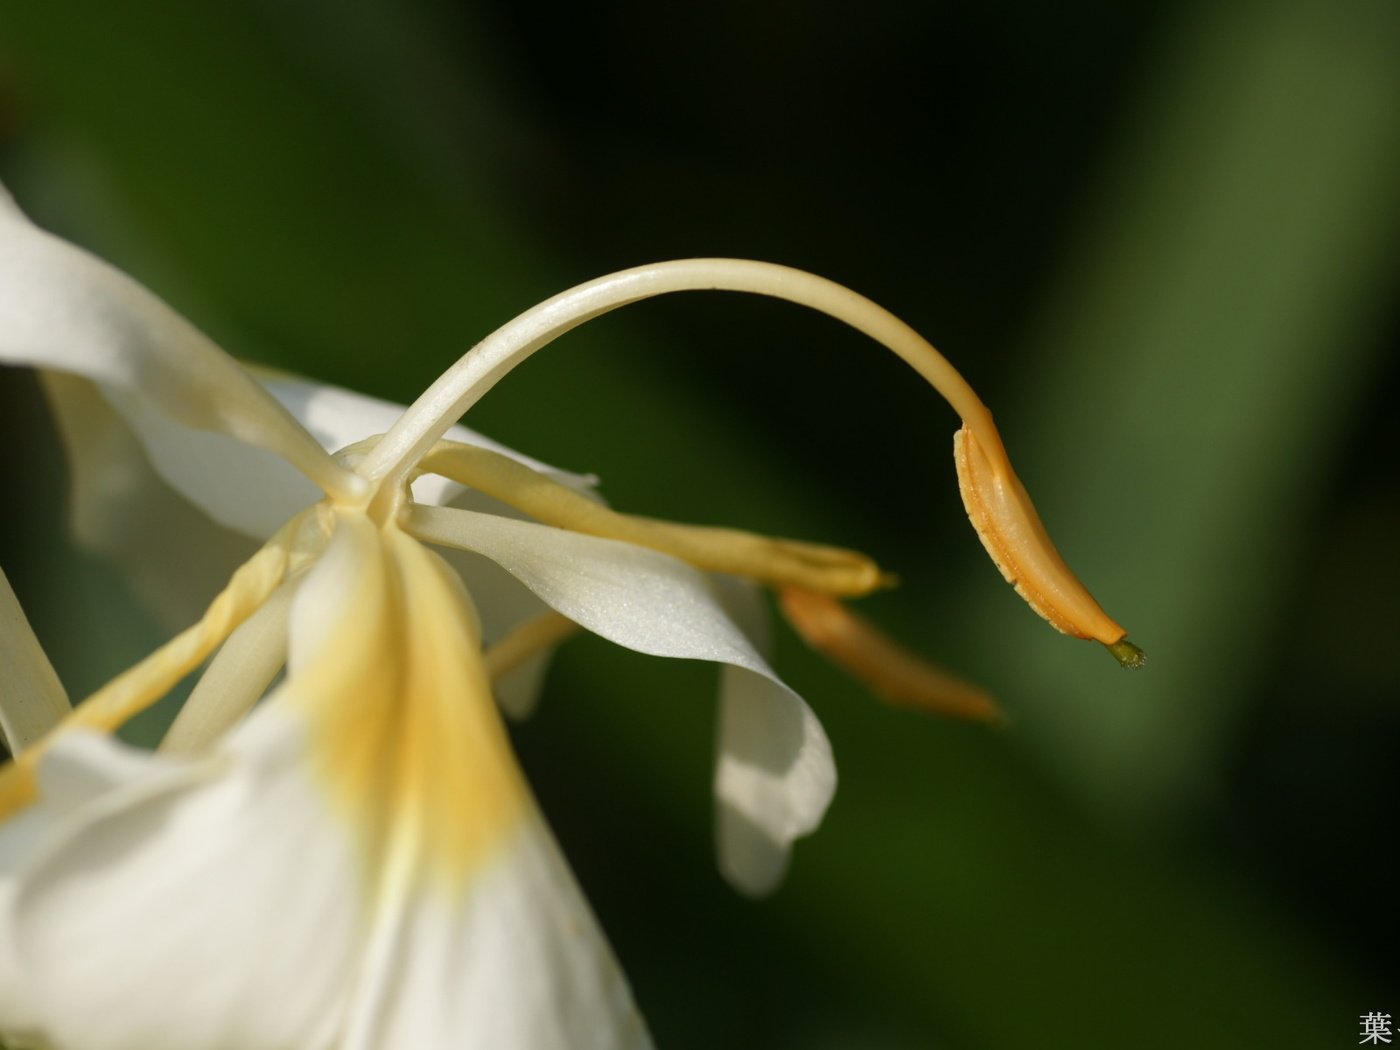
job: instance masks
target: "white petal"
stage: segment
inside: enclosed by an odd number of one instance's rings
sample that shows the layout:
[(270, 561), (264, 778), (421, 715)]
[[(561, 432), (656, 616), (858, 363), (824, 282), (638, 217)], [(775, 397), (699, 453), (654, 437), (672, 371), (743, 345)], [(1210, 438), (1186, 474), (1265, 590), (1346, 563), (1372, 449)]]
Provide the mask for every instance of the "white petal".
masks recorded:
[(507, 850), (475, 878), (467, 901), (454, 903), (431, 893), (404, 898), (379, 962), (359, 991), (343, 1050), (378, 1050), (397, 1047), (439, 1050), (642, 1050), (652, 1045), (624, 977), (547, 828), (535, 812)]
[[(305, 761), (304, 726), (285, 708), (270, 704), (259, 710), (232, 739), (227, 752), (194, 762), (143, 755), (146, 773), (68, 810), (53, 824), (47, 841), (16, 868), (0, 901), (0, 952), (19, 967), (9, 973), (0, 961), (0, 1029), (50, 1046), (103, 1050), (270, 1050), (327, 1047), (340, 1022), (367, 899), (355, 875), (360, 857)], [(47, 805), (53, 764), (66, 759), (91, 780), (102, 780), (104, 767), (122, 764), (121, 745), (68, 733), (42, 761)], [(109, 750), (106, 761), (84, 765), (80, 748)]]
[(38, 770), (40, 801), (0, 823), (0, 886), (11, 885), (15, 873), (43, 842), (64, 831), (66, 821), (83, 805), (125, 783), (148, 777), (155, 770), (134, 750), (111, 746), (106, 738), (88, 731), (72, 731), (49, 748)]
[(0, 1036), (16, 1037), (16, 1033), (39, 1031), (42, 1005), (27, 988), (28, 962), (20, 953), (12, 923), (14, 894), (19, 873), (39, 852), (60, 841), (82, 823), (73, 819), (82, 807), (104, 795), (132, 784), (137, 792), (161, 792), (170, 782), (170, 767), (154, 766), (130, 749), (113, 746), (107, 738), (84, 730), (67, 734), (49, 749), (38, 771), (41, 800), (0, 823)]
[[(119, 568), (134, 590), (170, 630), (182, 628), (198, 618), (235, 569), (254, 553), (257, 545), (247, 537), (217, 525), (158, 476), (130, 427), (116, 414), (94, 384), (75, 376), (53, 372), (40, 377), (65, 446), (70, 474), (69, 518), (75, 538), (84, 546)], [(241, 493), (249, 503), (258, 503), (260, 488)]]
[(424, 1049), (648, 1046), (626, 984), (525, 788), (487, 694), (483, 666), (470, 658), (476, 628), (460, 587), (441, 562), (405, 536), (383, 533), (362, 516), (343, 515), (328, 547), (294, 596), (292, 615), (288, 683), (215, 749), (196, 759), (137, 756), (106, 738), (71, 732), (40, 760), (39, 801), (0, 828), (0, 1030), (20, 1044), (99, 1050), (268, 1050), (412, 1046)]
[[(344, 711), (354, 696), (333, 673), (339, 667), (357, 681), (378, 655), (346, 638), (353, 666), (331, 647), (338, 624), (381, 626), (387, 614), (378, 602), (341, 600), (330, 619), (296, 639), (311, 686), (293, 680), (219, 745), (198, 758), (143, 755), (144, 774), (73, 806), (74, 791), (56, 791), (50, 774), (85, 736), (65, 733), (39, 761), (39, 799), (10, 824), (23, 851), (9, 866), (0, 894), (0, 1029), (24, 1042), (87, 1050), (275, 1050), (329, 1047), (341, 1027), (372, 911), (374, 869), (367, 862), (363, 830), (328, 784), (323, 760), (338, 741), (325, 739), (315, 705)], [(383, 586), (383, 573), (364, 572), (343, 541), (313, 568), (298, 596), (363, 598), (353, 590), (364, 583)], [(129, 753), (107, 738), (90, 738), (111, 757)]]
[(676, 559), (641, 547), (537, 524), (463, 510), (415, 506), (408, 521), (413, 534), (433, 542), (478, 552), (500, 565), (555, 610), (617, 644), (648, 654), (734, 663), (769, 676), (772, 672), (721, 608), (704, 575)]
[(85, 376), (112, 390), (122, 391), (146, 412), (163, 415), (184, 428), (215, 431), (268, 450), (291, 463), (319, 485), (335, 490), (352, 481), (274, 399), (268, 396), (239, 365), (159, 299), (119, 271), (78, 248), (36, 228), (13, 207), (0, 208), (0, 362), (60, 370)]
[(463, 581), (480, 611), (484, 643), (489, 646), (518, 625), (544, 612), (547, 607), (534, 593), (492, 560), (470, 551), (446, 551), (446, 558)]
[(707, 660), (727, 665), (722, 716), (722, 752), (717, 778), (722, 872), (738, 888), (753, 895), (769, 891), (781, 877), (792, 840), (816, 828), (834, 793), (836, 777), (828, 740), (808, 706), (779, 680), (721, 605), (705, 576), (678, 560), (646, 549), (535, 524), (451, 509), (416, 507), (409, 520), (413, 533), (427, 540), (477, 551), (497, 562), (554, 609), (597, 634), (626, 647), (654, 655)]
[(158, 476), (168, 485), (221, 526), (257, 540), (265, 540), (293, 516), (322, 497), (322, 492), (286, 461), (269, 452), (221, 433), (187, 428), (154, 407), (148, 399), (114, 388), (105, 388), (104, 395), (138, 438)]
[[(483, 644), (489, 647), (523, 624), (537, 617), (549, 608), (532, 591), (494, 561), (470, 551), (451, 549), (444, 552), (445, 559), (460, 576), (480, 613)], [(493, 691), (502, 710), (513, 719), (526, 719), (536, 708), (554, 652), (552, 648), (540, 653), (493, 682)], [(459, 491), (449, 495), (451, 507), (520, 520), (527, 520), (521, 512), (477, 491), (462, 489), (453, 483), (446, 483)], [(571, 475), (504, 451), (579, 492), (601, 502), (601, 498), (592, 487), (597, 480), (587, 476)], [(415, 495), (418, 486), (429, 480), (426, 476), (415, 483)]]
[[(308, 638), (293, 638), (290, 689), (316, 658), (316, 619), (331, 610), (339, 612), (376, 587), (401, 606), (402, 617), (386, 625), (397, 646), (398, 671), (386, 675), (393, 688), (374, 699), (386, 673), (354, 666), (375, 653), (341, 636), (338, 661), (324, 672), (348, 675), (359, 691), (323, 713), (325, 720), (357, 727), (376, 719), (374, 778), (351, 768), (345, 797), (363, 798), (384, 821), (375, 841), (381, 870), (371, 935), (341, 1050), (485, 1048), (508, 1050), (646, 1045), (622, 976), (533, 805), (491, 701), (464, 590), (445, 565), (413, 539), (351, 518), (337, 531), (319, 569), (299, 594), (293, 613), (294, 632), (308, 619)], [(346, 760), (343, 746), (326, 763)], [(384, 546), (376, 563), (371, 544)], [(336, 738), (354, 747), (349, 732)]]
[[(835, 790), (836, 775), (828, 741), (814, 712), (794, 694), (757, 693), (761, 680), (727, 667), (722, 672), (720, 689), (719, 740), (714, 786), (717, 804), (716, 837), (720, 868), (733, 886), (755, 897), (776, 889), (786, 872), (792, 838), (812, 832), (819, 824)], [(771, 643), (768, 612), (755, 585), (733, 577), (714, 577), (713, 582), (727, 613), (761, 652), (767, 653)], [(789, 764), (781, 759), (796, 746), (804, 760)]]
[[(135, 433), (161, 479), (219, 524), (254, 539), (266, 539), (295, 513), (319, 498), (321, 492), (280, 458), (217, 433), (188, 430), (153, 408), (147, 400), (107, 389), (107, 398)], [(253, 372), (266, 390), (302, 424), (329, 453), (386, 431), (404, 410), (401, 406), (332, 386), (254, 368)], [(451, 439), (487, 447), (506, 454), (579, 491), (588, 491), (597, 479), (551, 468), (459, 425), (448, 435)], [(413, 482), (414, 497), (421, 502), (444, 503), (462, 498), (462, 487), (435, 475), (426, 475)]]
[(161, 750), (167, 753), (194, 754), (204, 749), (240, 722), (266, 692), (285, 664), (288, 650), (288, 625), (293, 597), (300, 581), (292, 580), (279, 587), (255, 613), (239, 626), (223, 645), (198, 680), (161, 743)]
[(792, 841), (817, 829), (834, 794), (837, 778), (828, 740), (815, 714), (794, 692), (774, 689), (766, 680), (733, 667), (723, 669), (720, 712), (720, 749), (715, 772), (714, 789), (717, 803), (716, 836), (721, 871), (734, 888), (756, 897), (772, 892), (786, 873)]
[(0, 569), (0, 736), (15, 754), (47, 733), (70, 709), (66, 693), (33, 631), (4, 573)]

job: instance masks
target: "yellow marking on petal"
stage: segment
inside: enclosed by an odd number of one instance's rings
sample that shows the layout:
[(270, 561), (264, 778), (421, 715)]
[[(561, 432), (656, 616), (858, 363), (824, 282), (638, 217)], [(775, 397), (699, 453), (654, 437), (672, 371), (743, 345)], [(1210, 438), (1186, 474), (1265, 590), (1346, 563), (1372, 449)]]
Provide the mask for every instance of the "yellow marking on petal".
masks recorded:
[(294, 518), (236, 572), (225, 589), (214, 599), (201, 620), (107, 683), (75, 708), (60, 724), (0, 771), (0, 820), (33, 801), (37, 796), (36, 767), (49, 744), (62, 732), (78, 727), (110, 733), (165, 695), (176, 683), (197, 666), (266, 600), (283, 580), (292, 562), (292, 550), (312, 510)]
[(578, 624), (561, 614), (551, 610), (522, 624), (487, 649), (484, 654), (485, 669), (493, 682), (514, 670), (542, 651), (555, 647), (581, 630)]
[(809, 645), (865, 684), (874, 693), (893, 705), (907, 707), (938, 715), (984, 722), (1003, 722), (1003, 715), (992, 696), (980, 687), (959, 678), (929, 662), (895, 642), (869, 622), (829, 596), (796, 588), (782, 588), (779, 592), (780, 607), (788, 621)]
[(543, 523), (603, 538), (619, 540), (669, 554), (704, 570), (731, 573), (772, 585), (790, 585), (850, 597), (861, 596), (895, 582), (864, 554), (850, 550), (792, 540), (771, 538), (733, 529), (677, 524), (615, 512), (514, 460), (489, 449), (441, 440), (420, 463), (421, 469), (467, 485), (520, 510)]
[(1057, 552), (998, 440), (995, 450), (985, 448), (966, 424), (954, 437), (954, 452), (961, 493), (969, 518), (988, 553), (1000, 571), (1032, 609), (1063, 634), (1099, 641), (1111, 647), (1125, 639), (1126, 630), (1109, 618)]
[[(362, 514), (342, 514), (330, 549), (317, 571), (341, 574), (331, 582), (336, 621), (323, 629), (316, 654), (293, 669), (280, 698), (308, 713), (315, 766), (359, 834), (368, 870), (390, 879), (386, 857), (406, 858), (415, 875), (432, 878), (440, 888), (460, 888), (520, 824), (530, 798), (490, 691), (476, 625), (460, 582), (437, 556), (390, 524), (381, 530)], [(304, 588), (327, 584), (312, 578)]]

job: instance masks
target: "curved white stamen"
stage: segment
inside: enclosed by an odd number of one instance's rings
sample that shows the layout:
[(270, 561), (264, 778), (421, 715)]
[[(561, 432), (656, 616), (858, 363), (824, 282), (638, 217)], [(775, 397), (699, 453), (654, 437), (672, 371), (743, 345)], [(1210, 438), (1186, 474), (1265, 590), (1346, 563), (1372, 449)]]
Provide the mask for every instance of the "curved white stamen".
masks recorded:
[(772, 296), (821, 311), (863, 332), (901, 357), (943, 395), (989, 449), (1001, 450), (1001, 443), (986, 407), (948, 361), (915, 330), (872, 301), (832, 281), (798, 270), (769, 263), (729, 259), (693, 259), (660, 263), (622, 271), (574, 287), (526, 311), (477, 344), (419, 397), (360, 466), (358, 473), (380, 483), (379, 490), (394, 486), (428, 451), (449, 426), (517, 364), (570, 329), (621, 306), (666, 293), (696, 290), (724, 290)]

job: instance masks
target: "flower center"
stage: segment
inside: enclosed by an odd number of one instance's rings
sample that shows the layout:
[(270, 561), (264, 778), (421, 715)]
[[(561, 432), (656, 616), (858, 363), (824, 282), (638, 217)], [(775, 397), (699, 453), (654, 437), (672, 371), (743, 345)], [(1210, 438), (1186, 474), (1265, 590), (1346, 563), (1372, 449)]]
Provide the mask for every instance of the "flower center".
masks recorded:
[(363, 483), (352, 491), (328, 497), (328, 504), (337, 510), (352, 514), (361, 513), (379, 528), (398, 523), (405, 510), (413, 502), (409, 489), (413, 477), (403, 475), (380, 478), (366, 477), (362, 466), (382, 439), (382, 435), (376, 435), (348, 446), (335, 453), (333, 458)]

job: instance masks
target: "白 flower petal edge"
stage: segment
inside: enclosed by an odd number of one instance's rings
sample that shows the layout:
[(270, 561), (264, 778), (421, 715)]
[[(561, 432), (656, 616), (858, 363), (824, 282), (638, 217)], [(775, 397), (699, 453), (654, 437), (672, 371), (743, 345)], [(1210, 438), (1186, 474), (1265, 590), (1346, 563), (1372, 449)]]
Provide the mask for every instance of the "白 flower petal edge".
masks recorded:
[(0, 362), (70, 372), (93, 380), (138, 410), (162, 417), (190, 432), (211, 431), (279, 455), (327, 493), (350, 493), (362, 487), (361, 481), (337, 465), (303, 428), (236, 363), (182, 317), (131, 278), (79, 248), (35, 227), (8, 198), (0, 210)]

